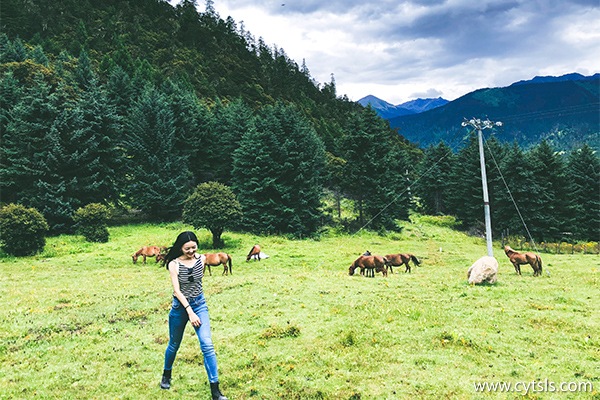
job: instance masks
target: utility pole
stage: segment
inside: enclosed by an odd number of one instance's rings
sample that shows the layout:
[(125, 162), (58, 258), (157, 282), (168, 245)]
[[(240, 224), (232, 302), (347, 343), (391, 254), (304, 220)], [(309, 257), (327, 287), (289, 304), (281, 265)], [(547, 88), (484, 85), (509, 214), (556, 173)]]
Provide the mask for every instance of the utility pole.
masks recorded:
[(486, 232), (486, 240), (488, 256), (493, 257), (491, 219), (486, 172), (482, 134), (482, 130), (488, 128), (492, 128), (495, 126), (502, 126), (502, 122), (493, 122), (488, 119), (482, 121), (479, 119), (471, 118), (473, 119), (462, 121), (462, 127), (471, 126), (478, 131), (478, 138), (480, 158), (481, 172), (483, 192), (484, 209)]

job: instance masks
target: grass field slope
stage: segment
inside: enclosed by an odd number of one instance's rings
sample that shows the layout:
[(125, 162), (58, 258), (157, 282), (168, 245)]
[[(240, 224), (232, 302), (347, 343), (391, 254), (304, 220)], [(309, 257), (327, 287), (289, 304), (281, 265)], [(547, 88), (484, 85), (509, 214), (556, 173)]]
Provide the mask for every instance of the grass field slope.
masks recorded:
[[(469, 266), (486, 252), (485, 241), (415, 218), (401, 232), (382, 236), (362, 231), (353, 235), (324, 234), (319, 240), (298, 240), (225, 233), (225, 251), (233, 256), (233, 275), (223, 276), (218, 268), (204, 279), (223, 392), (231, 399), (600, 399), (600, 256), (543, 254), (544, 276), (533, 278), (531, 268), (524, 266), (519, 277), (496, 242), (493, 250), (500, 266), (497, 285), (469, 286), (466, 275)], [(170, 245), (179, 232), (190, 228), (182, 224), (113, 226), (108, 244), (88, 244), (79, 236), (50, 237), (43, 253), (33, 257), (13, 258), (0, 253), (0, 399), (135, 399), (208, 398), (208, 385), (197, 340), (189, 326), (173, 370), (172, 390), (162, 392), (158, 387), (168, 335), (167, 316), (172, 294), (167, 271), (149, 259), (147, 264), (132, 264), (131, 254), (143, 245)], [(398, 268), (386, 278), (379, 274), (372, 278), (347, 274), (351, 261), (367, 250), (380, 255), (405, 251), (417, 255), (422, 263), (409, 274)], [(245, 262), (247, 251), (258, 242), (269, 259)], [(198, 230), (202, 251), (210, 251), (211, 233)]]

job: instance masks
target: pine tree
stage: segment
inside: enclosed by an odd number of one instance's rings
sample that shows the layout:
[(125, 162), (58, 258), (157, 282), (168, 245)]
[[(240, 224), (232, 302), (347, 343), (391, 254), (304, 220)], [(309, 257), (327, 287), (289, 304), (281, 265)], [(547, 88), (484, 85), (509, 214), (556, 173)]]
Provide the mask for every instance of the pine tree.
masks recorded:
[(93, 81), (97, 80), (91, 64), (91, 61), (86, 51), (82, 49), (79, 55), (77, 65), (74, 76), (77, 83), (81, 89), (85, 90), (91, 85)]
[(35, 190), (28, 198), (28, 203), (32, 205), (44, 215), (50, 227), (50, 231), (56, 234), (69, 232), (73, 224), (72, 218), (73, 212), (82, 204), (69, 195), (79, 187), (77, 177), (72, 174), (81, 167), (72, 159), (78, 157), (65, 147), (66, 143), (72, 136), (75, 124), (71, 106), (64, 108), (53, 122), (52, 126), (45, 135), (44, 141), (47, 146), (46, 157), (39, 162), (39, 169), (40, 175), (35, 183)]
[(22, 40), (18, 37), (7, 47), (5, 58), (6, 62), (21, 62), (25, 61), (28, 57), (28, 52)]
[(367, 226), (371, 229), (396, 229), (395, 219), (407, 219), (410, 200), (410, 195), (408, 181), (405, 175), (408, 168), (406, 156), (400, 146), (391, 140), (397, 136), (376, 113), (372, 108), (368, 107), (359, 113), (354, 113), (348, 124), (345, 135), (341, 140), (342, 158), (346, 161), (343, 174), (344, 180), (343, 185), (345, 193), (354, 199), (358, 212), (358, 221), (361, 227)]
[(9, 52), (11, 49), (11, 44), (10, 40), (6, 34), (7, 33), (1, 32), (0, 33), (0, 63), (6, 63), (11, 61), (13, 61), (9, 59)]
[[(181, 215), (183, 201), (191, 192), (193, 186), (190, 173), (187, 164), (187, 158), (175, 151), (175, 131), (173, 114), (168, 105), (166, 96), (153, 87), (147, 87), (140, 98), (135, 102), (127, 119), (127, 134), (123, 145), (127, 152), (128, 185), (125, 191), (128, 196), (128, 201), (132, 206), (141, 210), (154, 220), (173, 220)], [(203, 157), (200, 153), (194, 157)]]
[(54, 232), (70, 231), (73, 226), (72, 214), (77, 209), (93, 203), (109, 203), (117, 201), (119, 197), (119, 184), (122, 156), (117, 149), (116, 134), (120, 129), (116, 113), (110, 105), (102, 88), (92, 81), (78, 99), (63, 104), (62, 112), (55, 120), (45, 139), (49, 147), (46, 158), (40, 161), (41, 175), (36, 183), (37, 191), (30, 201), (43, 212)]
[(278, 103), (274, 106), (266, 106), (253, 120), (253, 127), (242, 137), (239, 147), (234, 153), (233, 190), (237, 193), (244, 214), (243, 221), (244, 227), (256, 232), (280, 234), (290, 234), (296, 237), (303, 237), (315, 234), (320, 224), (321, 214), (319, 209), (322, 190), (321, 180), (324, 168), (324, 146), (310, 125), (295, 108)]
[(47, 66), (48, 66), (49, 61), (43, 50), (42, 46), (38, 45), (34, 49), (32, 53), (32, 57), (34, 61), (35, 62), (42, 65)]
[(20, 84), (14, 77), (12, 71), (4, 72), (4, 75), (0, 81), (0, 130), (1, 134), (0, 159), (0, 194), (4, 203), (13, 203), (17, 201), (17, 194), (19, 190), (17, 176), (18, 172), (13, 163), (20, 157), (22, 149), (22, 142), (19, 141), (19, 137), (15, 131), (16, 125), (9, 129), (9, 123), (16, 113), (12, 110), (16, 107), (23, 107), (19, 103), (23, 94), (23, 88)]
[[(514, 143), (508, 149), (499, 166), (507, 188), (503, 191), (498, 191), (494, 197), (492, 213), (495, 231), (507, 231), (512, 235), (520, 235), (529, 240), (533, 233), (539, 233), (538, 216), (542, 200), (539, 196), (541, 189), (535, 177), (531, 160), (525, 154), (518, 144)], [(534, 241), (541, 238), (533, 236)]]
[[(2, 188), (11, 188), (7, 193), (3, 192), (3, 201), (12, 201), (30, 205), (30, 200), (37, 192), (35, 185), (43, 174), (43, 161), (47, 159), (49, 151), (46, 135), (60, 111), (59, 106), (63, 101), (43, 79), (41, 75), (36, 75), (31, 86), (25, 89), (21, 97), (15, 105), (6, 109), (6, 127), (2, 134), (2, 159), (0, 175), (2, 179)], [(3, 103), (3, 114), (6, 106)]]
[(571, 229), (576, 239), (600, 242), (600, 160), (590, 146), (586, 144), (581, 148), (572, 152), (569, 156), (567, 167), (567, 174), (570, 184), (568, 190), (570, 207), (569, 209)]
[(250, 126), (253, 115), (251, 110), (240, 98), (225, 105), (218, 101), (213, 109), (213, 117), (205, 135), (204, 145), (217, 151), (210, 152), (206, 152), (206, 164), (210, 167), (212, 179), (231, 186), (232, 178), (234, 151), (238, 148), (243, 135), (250, 130)]
[(477, 136), (474, 134), (470, 134), (467, 145), (458, 151), (456, 159), (448, 179), (452, 182), (449, 190), (448, 201), (450, 213), (458, 219), (462, 228), (467, 229), (474, 228), (483, 232), (485, 228), (483, 202), (480, 160)]
[[(162, 90), (167, 96), (167, 101), (172, 112), (175, 131), (174, 144), (176, 152), (188, 159), (188, 167), (193, 174), (195, 183), (199, 183), (211, 178), (207, 172), (210, 168), (210, 158), (216, 156), (223, 154), (220, 148), (212, 145), (207, 139), (212, 123), (212, 116), (208, 108), (202, 105), (196, 95), (191, 89), (168, 79), (162, 86)], [(207, 149), (218, 149), (211, 151)]]
[(74, 111), (81, 115), (78, 119), (77, 134), (71, 138), (74, 146), (73, 150), (80, 148), (83, 144), (87, 147), (87, 151), (81, 154), (80, 164), (85, 166), (78, 178), (80, 186), (77, 191), (83, 206), (93, 203), (112, 203), (118, 200), (123, 178), (119, 172), (123, 165), (123, 154), (119, 147), (119, 135), (122, 130), (121, 120), (117, 114), (115, 107), (110, 104), (104, 87), (99, 85), (96, 81), (92, 81), (86, 91), (82, 93)]
[(110, 70), (108, 81), (106, 85), (107, 99), (115, 108), (117, 115), (122, 118), (126, 116), (128, 113), (135, 96), (135, 91), (132, 85), (131, 79), (122, 67), (116, 65)]
[(419, 164), (417, 168), (419, 179), (415, 185), (417, 193), (421, 200), (424, 212), (429, 214), (436, 215), (445, 214), (450, 211), (448, 200), (451, 182), (450, 180), (451, 172), (453, 168), (454, 158), (451, 148), (441, 141), (437, 146), (431, 146), (427, 148), (423, 159)]
[(568, 185), (564, 161), (562, 155), (555, 151), (545, 139), (528, 153), (532, 161), (532, 165), (536, 182), (540, 187), (540, 192), (535, 195), (541, 199), (537, 215), (533, 219), (532, 235), (542, 241), (559, 241), (562, 237), (562, 233), (568, 229), (566, 221), (568, 217), (567, 214), (568, 205), (567, 192), (565, 189)]

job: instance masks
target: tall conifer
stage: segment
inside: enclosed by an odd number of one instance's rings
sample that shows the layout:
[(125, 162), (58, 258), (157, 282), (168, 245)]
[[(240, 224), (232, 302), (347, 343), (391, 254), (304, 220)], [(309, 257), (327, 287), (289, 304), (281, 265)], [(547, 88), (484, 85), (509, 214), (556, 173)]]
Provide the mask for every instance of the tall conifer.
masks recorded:
[(451, 148), (441, 141), (437, 146), (431, 146), (426, 149), (424, 156), (417, 169), (419, 179), (415, 185), (416, 194), (420, 197), (423, 209), (426, 213), (435, 215), (446, 214), (450, 212), (449, 199), (448, 199), (451, 183), (450, 177), (453, 166), (454, 158)]
[(484, 227), (484, 215), (480, 161), (477, 138), (475, 134), (470, 134), (467, 145), (459, 150), (449, 178), (452, 183), (448, 196), (449, 204), (449, 213), (457, 218), (463, 228), (468, 229), (474, 228), (483, 231)]
[(569, 206), (571, 232), (573, 232), (577, 238), (590, 241), (600, 242), (600, 160), (597, 155), (587, 143), (581, 148), (572, 152), (569, 156), (567, 167), (567, 174), (570, 185), (568, 190), (570, 207)]
[(169, 106), (166, 96), (153, 87), (147, 87), (139, 99), (135, 102), (127, 119), (127, 134), (124, 142), (124, 146), (127, 152), (127, 161), (128, 181), (125, 191), (128, 196), (128, 201), (133, 207), (142, 210), (151, 220), (173, 220), (181, 215), (183, 201), (191, 192), (193, 184), (187, 164), (187, 158), (175, 150), (175, 131), (173, 114)]
[(528, 240), (532, 239), (529, 235), (533, 236), (534, 240), (539, 241), (541, 237), (533, 235), (540, 232), (539, 219), (539, 211), (542, 200), (540, 196), (540, 186), (535, 178), (532, 162), (524, 153), (517, 143), (513, 143), (507, 150), (499, 165), (506, 184), (505, 190), (498, 190), (494, 197), (493, 212), (494, 228), (498, 231), (508, 231), (509, 234), (522, 236)]
[(540, 192), (534, 195), (541, 200), (537, 203), (538, 207), (538, 211), (534, 217), (533, 235), (541, 241), (558, 241), (563, 237), (562, 232), (568, 231), (567, 222), (567, 213), (568, 205), (567, 192), (568, 183), (565, 169), (566, 165), (562, 155), (557, 152), (551, 147), (547, 141), (543, 140), (540, 144), (528, 152), (532, 162), (535, 179), (540, 188)]
[(12, 188), (9, 193), (3, 193), (3, 201), (10, 200), (28, 205), (37, 192), (35, 184), (43, 174), (43, 162), (48, 156), (49, 150), (46, 135), (60, 111), (59, 107), (63, 102), (48, 84), (44, 80), (41, 75), (36, 75), (31, 86), (23, 90), (22, 96), (15, 105), (6, 110), (6, 127), (2, 134), (3, 159), (1, 164), (2, 168), (0, 172), (3, 188), (8, 187)]
[(324, 145), (310, 125), (294, 107), (278, 103), (274, 106), (266, 106), (254, 120), (254, 127), (242, 137), (239, 148), (234, 153), (233, 187), (242, 206), (245, 227), (256, 232), (282, 234), (290, 234), (297, 237), (309, 236), (316, 232), (320, 224), (321, 214), (319, 209), (322, 192), (322, 176), (324, 168)]
[(393, 141), (396, 135), (376, 113), (372, 108), (368, 107), (362, 111), (353, 114), (346, 129), (346, 134), (341, 140), (340, 146), (343, 157), (346, 161), (343, 168), (344, 190), (351, 198), (355, 200), (358, 213), (358, 221), (361, 227), (366, 226), (371, 229), (396, 229), (395, 219), (407, 219), (410, 199), (410, 195), (408, 181), (405, 175), (407, 168), (407, 159), (399, 144)]

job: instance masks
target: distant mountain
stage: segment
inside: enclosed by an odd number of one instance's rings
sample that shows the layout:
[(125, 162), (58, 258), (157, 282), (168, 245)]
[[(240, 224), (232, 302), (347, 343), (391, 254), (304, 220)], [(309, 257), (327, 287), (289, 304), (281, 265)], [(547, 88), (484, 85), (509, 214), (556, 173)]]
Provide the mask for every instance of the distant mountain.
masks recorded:
[(399, 105), (393, 105), (372, 95), (369, 95), (357, 101), (358, 103), (364, 106), (370, 105), (381, 117), (388, 120), (400, 116), (409, 115), (423, 112), (448, 103), (448, 101), (440, 97), (433, 99), (434, 98), (426, 99), (418, 99), (406, 102)]
[(597, 73), (591, 76), (585, 76), (581, 74), (577, 73), (568, 74), (556, 77), (554, 76), (537, 76), (530, 80), (526, 80), (515, 82), (510, 86), (517, 85), (533, 83), (542, 83), (555, 82), (570, 81), (589, 80), (600, 79), (600, 73)]
[(419, 113), (427, 111), (444, 105), (448, 103), (449, 101), (440, 97), (436, 98), (429, 98), (423, 99), (419, 98), (414, 100), (403, 103), (397, 106), (405, 109), (414, 111), (414, 113)]
[(577, 74), (571, 74), (558, 77), (537, 77), (529, 81), (521, 81), (507, 87), (479, 89), (441, 106), (416, 114), (400, 116), (389, 119), (391, 127), (398, 128), (400, 134), (410, 141), (423, 147), (443, 141), (454, 148), (461, 146), (468, 129), (460, 126), (464, 118), (488, 118), (493, 121), (502, 121), (504, 125), (493, 132), (498, 139), (507, 142), (515, 141), (525, 148), (540, 142), (544, 138), (550, 141), (557, 149), (568, 150), (586, 143), (600, 150), (600, 73), (587, 77)]

